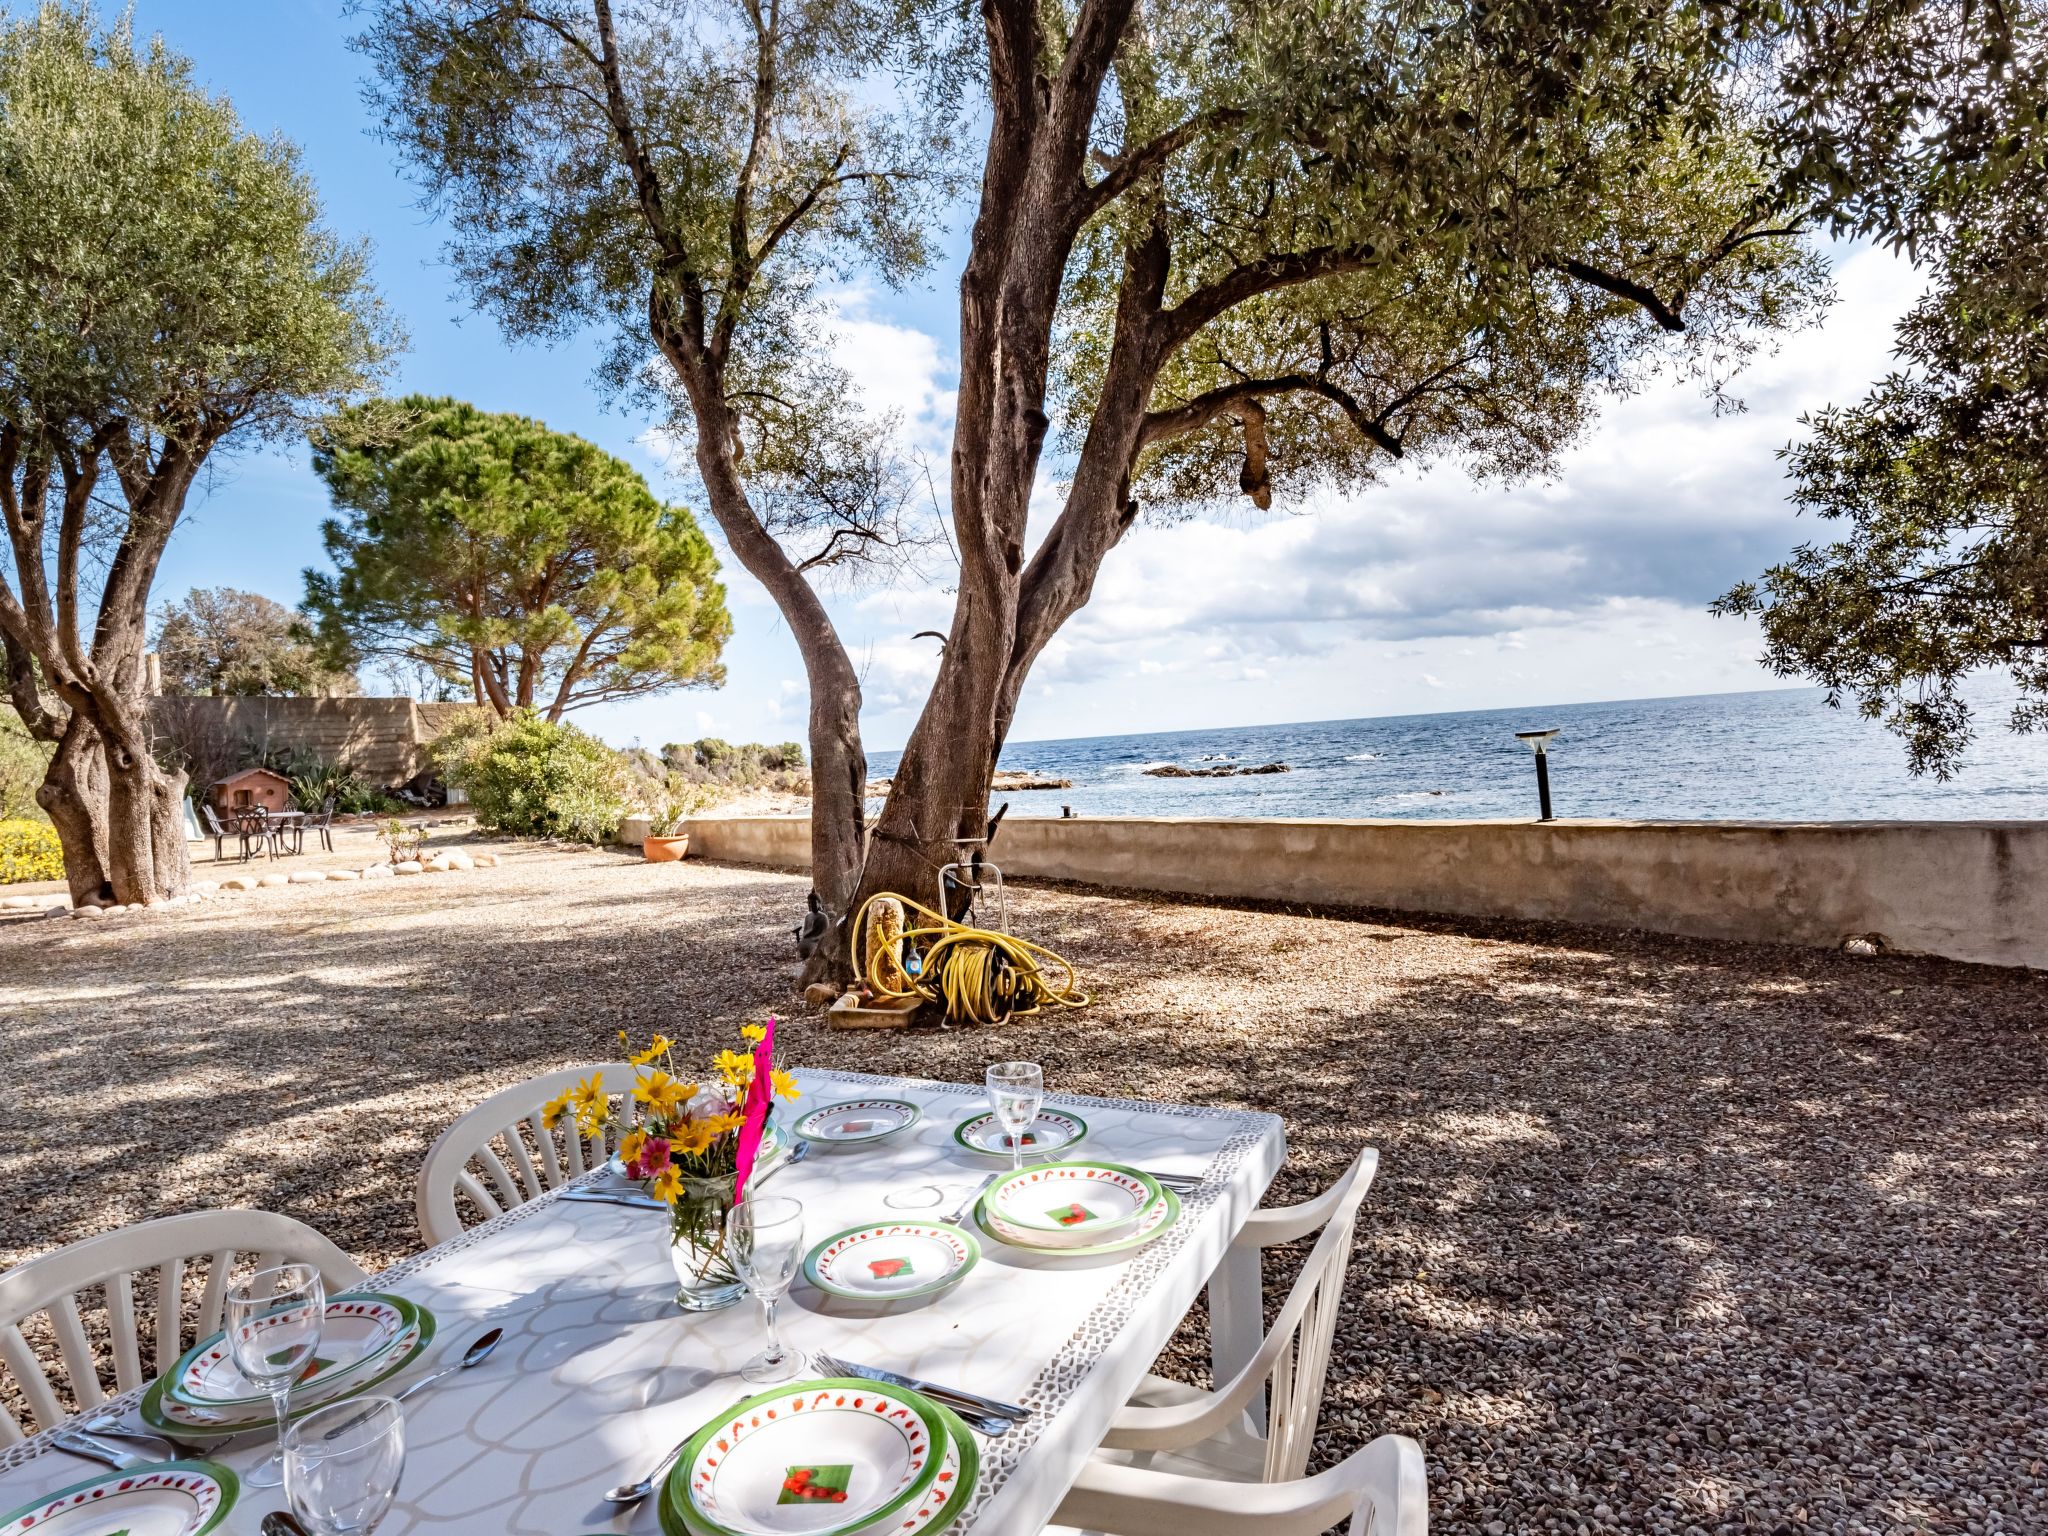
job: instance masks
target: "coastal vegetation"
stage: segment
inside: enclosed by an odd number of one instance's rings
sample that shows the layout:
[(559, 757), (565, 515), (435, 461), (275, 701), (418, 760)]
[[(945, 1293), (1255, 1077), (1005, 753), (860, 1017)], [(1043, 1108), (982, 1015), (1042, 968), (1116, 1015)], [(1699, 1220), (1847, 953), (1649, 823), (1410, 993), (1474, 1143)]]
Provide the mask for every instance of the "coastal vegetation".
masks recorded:
[(323, 525), (323, 542), (336, 572), (307, 572), (305, 609), (326, 657), (337, 669), (393, 661), (473, 696), (502, 720), (537, 709), (553, 724), (575, 709), (683, 688), (720, 686), (726, 676), (718, 655), (732, 630), (712, 548), (687, 510), (660, 502), (633, 468), (585, 441), (515, 414), (486, 412), (452, 399), (412, 396), (356, 406), (316, 430), (313, 464), (341, 515)]
[(160, 766), (151, 748), (143, 675), (148, 601), (156, 570), (195, 484), (217, 452), (289, 436), (369, 389), (390, 352), (395, 333), (366, 280), (366, 253), (323, 227), (317, 196), (290, 144), (244, 131), (229, 104), (194, 85), (188, 65), (159, 43), (139, 44), (126, 18), (103, 28), (90, 8), (49, 4), (0, 24), (0, 407), (0, 494), (13, 575), (0, 577), (0, 640), (10, 701), (32, 736), (56, 746), (37, 799), (58, 830), (72, 898), (144, 904), (180, 894), (189, 879), (181, 772)]

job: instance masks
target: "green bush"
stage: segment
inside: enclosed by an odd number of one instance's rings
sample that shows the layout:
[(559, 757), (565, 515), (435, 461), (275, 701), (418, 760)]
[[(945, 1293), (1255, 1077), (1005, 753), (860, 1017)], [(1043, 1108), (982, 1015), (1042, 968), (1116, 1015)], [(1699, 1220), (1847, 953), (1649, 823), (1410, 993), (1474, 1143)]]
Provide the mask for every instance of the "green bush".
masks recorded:
[(54, 746), (32, 739), (14, 711), (0, 704), (0, 821), (12, 820), (47, 821), (35, 798), (36, 789), (42, 784)]
[(434, 756), (445, 778), (465, 790), (480, 825), (499, 831), (595, 843), (611, 840), (628, 808), (631, 777), (619, 755), (598, 740), (570, 726), (551, 724), (531, 713), (480, 730), (475, 720), (461, 720), (435, 743)]
[(0, 885), (60, 879), (65, 875), (61, 849), (56, 831), (45, 823), (18, 820), (0, 820)]

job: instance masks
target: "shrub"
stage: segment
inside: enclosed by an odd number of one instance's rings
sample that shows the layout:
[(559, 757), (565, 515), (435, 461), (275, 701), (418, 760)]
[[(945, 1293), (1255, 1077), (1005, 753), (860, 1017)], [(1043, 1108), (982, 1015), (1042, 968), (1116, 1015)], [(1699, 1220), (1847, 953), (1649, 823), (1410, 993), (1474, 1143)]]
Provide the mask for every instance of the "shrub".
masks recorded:
[(501, 831), (595, 843), (612, 839), (628, 807), (630, 776), (618, 754), (594, 738), (570, 726), (549, 723), (529, 712), (479, 731), (471, 720), (460, 721), (436, 743), (434, 757), (444, 776), (465, 790), (481, 826)]
[(0, 821), (0, 885), (59, 879), (65, 876), (61, 848), (53, 827), (43, 823), (16, 819)]
[(12, 708), (0, 704), (0, 821), (23, 820), (42, 822), (47, 819), (34, 798), (36, 790), (42, 783), (54, 746), (31, 738)]

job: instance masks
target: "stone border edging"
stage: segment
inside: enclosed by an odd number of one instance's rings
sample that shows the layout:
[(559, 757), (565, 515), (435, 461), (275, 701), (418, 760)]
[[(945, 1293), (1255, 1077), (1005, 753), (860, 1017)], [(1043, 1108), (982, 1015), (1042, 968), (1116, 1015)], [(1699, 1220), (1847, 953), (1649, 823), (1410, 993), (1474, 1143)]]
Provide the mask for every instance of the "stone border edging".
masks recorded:
[(43, 918), (99, 919), (160, 913), (260, 889), (333, 882), (369, 882), (399, 876), (456, 872), (495, 867), (501, 862), (498, 854), (487, 852), (472, 854), (454, 850), (423, 860), (406, 861), (396, 865), (374, 864), (361, 869), (319, 870), (315, 869), (236, 876), (192, 883), (185, 893), (154, 904), (69, 906), (62, 903), (44, 906), (50, 897), (0, 897), (0, 917), (32, 915), (41, 906)]

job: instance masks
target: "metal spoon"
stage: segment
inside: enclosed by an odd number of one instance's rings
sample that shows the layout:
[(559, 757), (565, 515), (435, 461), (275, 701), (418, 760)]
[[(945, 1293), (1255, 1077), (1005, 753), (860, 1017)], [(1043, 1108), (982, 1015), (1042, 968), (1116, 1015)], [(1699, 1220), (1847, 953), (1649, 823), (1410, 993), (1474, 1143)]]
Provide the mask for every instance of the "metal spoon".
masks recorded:
[(677, 1459), (687, 1442), (678, 1442), (660, 1461), (649, 1476), (638, 1482), (620, 1485), (605, 1492), (603, 1496), (607, 1501), (622, 1505), (634, 1504), (648, 1497), (662, 1480), (671, 1464)]
[(503, 1328), (499, 1327), (486, 1331), (472, 1343), (458, 1362), (412, 1383), (393, 1395), (394, 1400), (402, 1402), (420, 1390), (448, 1376), (480, 1364), (491, 1354), (503, 1337)]

